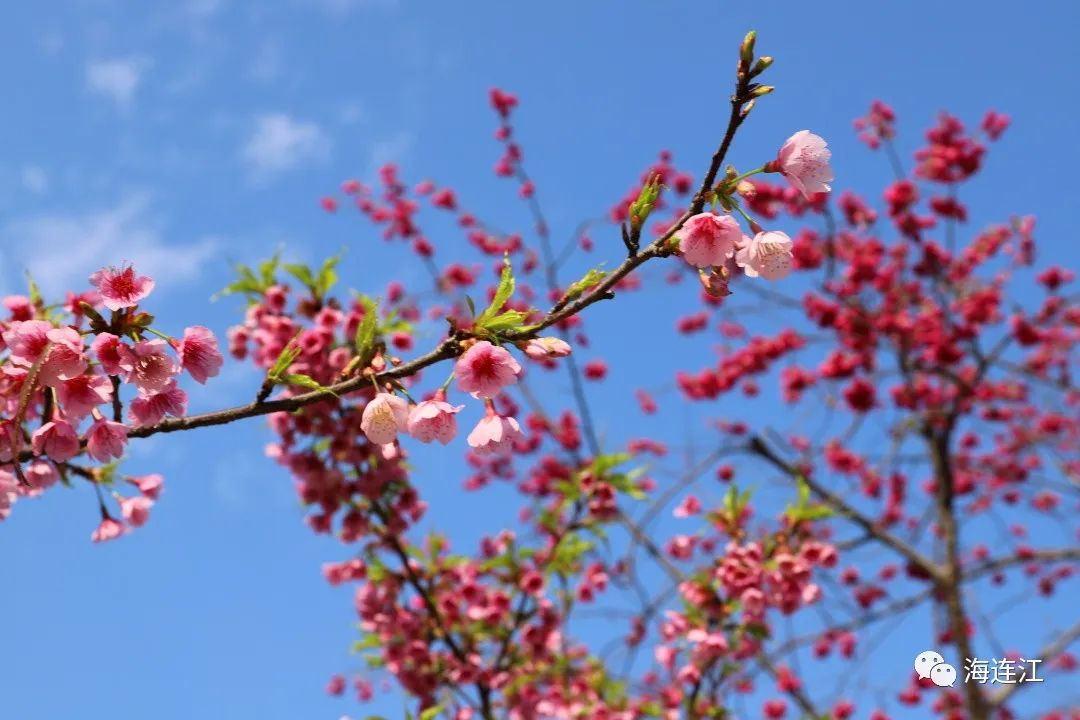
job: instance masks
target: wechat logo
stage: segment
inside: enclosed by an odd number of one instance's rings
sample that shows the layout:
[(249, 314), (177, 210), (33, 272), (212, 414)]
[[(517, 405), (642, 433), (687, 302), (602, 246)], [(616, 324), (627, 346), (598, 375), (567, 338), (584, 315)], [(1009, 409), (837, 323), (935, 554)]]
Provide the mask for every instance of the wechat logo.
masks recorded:
[(939, 687), (954, 687), (957, 675), (955, 667), (945, 662), (943, 656), (935, 651), (924, 651), (915, 657), (914, 668), (920, 679), (928, 678)]

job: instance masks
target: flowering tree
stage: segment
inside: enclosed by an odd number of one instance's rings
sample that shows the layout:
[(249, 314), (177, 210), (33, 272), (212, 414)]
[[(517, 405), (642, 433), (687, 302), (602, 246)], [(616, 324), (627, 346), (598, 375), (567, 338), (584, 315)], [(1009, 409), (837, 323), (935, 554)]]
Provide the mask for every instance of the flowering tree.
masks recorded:
[[(1066, 290), (1073, 273), (1056, 266), (1034, 272), (1041, 297), (1029, 307), (1009, 292), (1035, 264), (1034, 220), (1025, 217), (961, 238), (968, 214), (959, 194), (1008, 120), (990, 112), (975, 135), (946, 115), (928, 133), (909, 176), (893, 146), (896, 119), (882, 103), (856, 124), (869, 147), (886, 153), (898, 177), (885, 191), (885, 218), (851, 191), (834, 200), (825, 140), (805, 130), (793, 134), (768, 161), (745, 172), (725, 164), (739, 129), (771, 87), (759, 82), (773, 59), (755, 56), (753, 32), (740, 48), (726, 128), (699, 181), (675, 167), (665, 152), (609, 214), (624, 253), (612, 270), (592, 269), (571, 283), (559, 275), (568, 257), (596, 252), (584, 226), (566, 248), (556, 248), (513, 130), (514, 95), (491, 91), (503, 154), (494, 171), (515, 183), (535, 226), (529, 236), (500, 232), (463, 207), (452, 189), (424, 182), (410, 189), (393, 165), (381, 169), (379, 189), (348, 180), (342, 192), (391, 241), (405, 242), (431, 275), (435, 292), (392, 283), (383, 299), (335, 296), (337, 258), (314, 268), (271, 260), (245, 268), (226, 292), (247, 298), (244, 320), (229, 333), (227, 352), (266, 371), (250, 404), (187, 416), (182, 374), (204, 384), (217, 375), (224, 361), (213, 333), (198, 324), (170, 337), (144, 308), (155, 282), (131, 267), (101, 269), (90, 277), (91, 289), (50, 304), (36, 290), (4, 299), (11, 316), (0, 325), (5, 407), (0, 427), (0, 520), (21, 500), (61, 483), (87, 482), (96, 490), (101, 516), (93, 541), (113, 540), (146, 523), (164, 484), (160, 476), (124, 477), (119, 464), (130, 440), (266, 416), (276, 437), (270, 453), (293, 477), (311, 530), (340, 537), (352, 556), (323, 568), (328, 581), (354, 584), (363, 637), (356, 643), (372, 670), (352, 681), (361, 698), (371, 697), (373, 677), (393, 678), (419, 718), (723, 718), (763, 677), (769, 694), (749, 716), (871, 717), (882, 720), (903, 707), (924, 705), (945, 718), (1007, 718), (1021, 682), (990, 691), (974, 681), (941, 688), (921, 672), (888, 698), (850, 700), (810, 691), (790, 661), (801, 652), (851, 659), (869, 627), (929, 604), (937, 610), (924, 642), (975, 660), (988, 632), (970, 599), (972, 588), (1003, 583), (1015, 568), (1045, 596), (1070, 577), (1080, 559), (1076, 521), (1061, 512), (1080, 482), (1080, 398), (1071, 376), (1080, 310)], [(666, 454), (662, 442), (646, 439), (605, 447), (596, 429), (585, 381), (604, 379), (603, 362), (578, 363), (573, 350), (588, 345), (588, 307), (643, 288), (640, 267), (661, 264), (670, 283), (701, 282), (701, 306), (675, 322), (688, 336), (716, 328), (724, 344), (718, 362), (698, 372), (669, 367), (683, 401), (721, 406), (717, 446), (662, 483), (649, 475), (649, 460)], [(510, 480), (522, 500), (519, 529), (493, 528), (475, 553), (414, 529), (427, 508), (407, 465), (410, 447), (459, 442), (473, 470), (465, 491)], [(423, 230), (421, 207), (454, 215), (468, 242), (495, 266), (490, 287), (463, 254), (444, 262)], [(591, 606), (614, 594), (633, 606), (615, 655), (579, 631)], [(791, 408), (792, 425), (750, 426), (737, 411), (773, 386)], [(1076, 668), (1067, 646), (1080, 635), (1075, 623), (1046, 646), (1022, 649), (1049, 673)], [(530, 390), (530, 374), (567, 373), (574, 407), (556, 411)], [(1057, 519), (1063, 540), (1050, 548), (1025, 544), (1023, 525), (1033, 513)], [(780, 479), (787, 507), (766, 513), (745, 479)], [(980, 529), (983, 517), (1005, 523), (1013, 540), (991, 552)], [(415, 328), (436, 322), (444, 330), (434, 348), (414, 350)], [(707, 504), (695, 488), (711, 478), (727, 485), (721, 501)], [(749, 328), (743, 295), (775, 313)], [(807, 633), (785, 632), (784, 616), (804, 617), (818, 609)], [(635, 389), (643, 414), (660, 412), (650, 387)], [(476, 406), (481, 419), (459, 440), (458, 416)], [(656, 529), (658, 516), (680, 518), (674, 535)], [(806, 225), (792, 237), (774, 227), (784, 222)], [(334, 676), (328, 691), (344, 693), (346, 677)], [(441, 364), (449, 375), (442, 384), (428, 378)], [(720, 403), (737, 391), (747, 400)]]

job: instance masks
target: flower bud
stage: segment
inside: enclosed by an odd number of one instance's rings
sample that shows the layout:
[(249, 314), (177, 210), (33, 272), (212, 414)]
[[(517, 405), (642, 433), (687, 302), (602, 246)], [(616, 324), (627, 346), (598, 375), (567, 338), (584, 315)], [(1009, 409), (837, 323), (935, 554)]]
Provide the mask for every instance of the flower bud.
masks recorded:
[(645, 221), (653, 209), (659, 197), (662, 186), (659, 181), (659, 175), (654, 175), (641, 189), (637, 198), (630, 206), (629, 213), (632, 227), (637, 228), (642, 227)]
[(756, 37), (756, 31), (751, 30), (745, 37), (740, 47), (740, 62), (742, 66), (748, 68), (753, 59), (753, 54)]
[(760, 74), (774, 63), (774, 58), (770, 56), (765, 56), (758, 59), (751, 70), (750, 77), (754, 77)]

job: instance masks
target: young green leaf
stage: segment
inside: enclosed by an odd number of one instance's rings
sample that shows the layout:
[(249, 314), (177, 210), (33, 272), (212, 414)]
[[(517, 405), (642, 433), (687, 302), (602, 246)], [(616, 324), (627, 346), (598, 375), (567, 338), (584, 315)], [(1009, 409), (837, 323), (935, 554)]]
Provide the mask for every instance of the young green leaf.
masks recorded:
[(336, 397), (338, 396), (328, 387), (322, 385), (308, 375), (302, 374), (287, 374), (282, 377), (282, 381), (286, 384), (300, 386), (315, 391), (325, 391)]
[(581, 296), (584, 292), (600, 283), (608, 274), (608, 272), (595, 268), (589, 270), (582, 279), (570, 285), (565, 292), (561, 301), (563, 303), (569, 302), (574, 300)]
[(267, 374), (268, 378), (273, 381), (278, 381), (300, 354), (300, 348), (290, 341), (281, 352), (275, 362)]
[(308, 266), (302, 264), (291, 263), (282, 265), (286, 271), (300, 282), (314, 294), (317, 294), (317, 285), (315, 277)]
[(315, 281), (315, 293), (320, 298), (325, 297), (338, 279), (336, 268), (342, 258), (340, 253), (327, 259), (323, 264)]
[(369, 363), (375, 352), (375, 343), (378, 332), (378, 300), (371, 300), (363, 296), (360, 301), (364, 308), (364, 315), (358, 327), (354, 341), (354, 346), (360, 358), (357, 363), (359, 367), (364, 367)]
[(488, 307), (476, 320), (477, 326), (484, 326), (487, 321), (495, 317), (502, 309), (514, 292), (515, 282), (509, 258), (504, 256), (504, 265), (494, 298)]
[(528, 312), (513, 310), (509, 310), (489, 319), (483, 323), (482, 327), (490, 332), (498, 334), (519, 328), (528, 316)]

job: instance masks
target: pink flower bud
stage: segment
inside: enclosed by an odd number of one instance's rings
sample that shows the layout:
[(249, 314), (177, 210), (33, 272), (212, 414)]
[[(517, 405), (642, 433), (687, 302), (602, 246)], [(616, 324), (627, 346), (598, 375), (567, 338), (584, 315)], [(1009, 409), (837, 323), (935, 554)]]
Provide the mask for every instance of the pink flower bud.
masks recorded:
[(145, 496), (137, 496), (130, 498), (125, 498), (120, 500), (121, 510), (124, 518), (131, 527), (140, 527), (144, 525), (149, 518), (150, 509), (154, 502)]
[(557, 357), (565, 357), (571, 353), (571, 347), (568, 343), (561, 339), (556, 337), (544, 337), (529, 340), (524, 350), (527, 356), (535, 360)]
[(158, 474), (151, 474), (143, 476), (128, 477), (127, 481), (138, 489), (141, 494), (152, 500), (157, 500), (163, 488), (164, 482), (162, 476)]
[(104, 542), (118, 538), (127, 532), (127, 528), (120, 522), (109, 517), (105, 517), (91, 535), (92, 542), (97, 543)]

